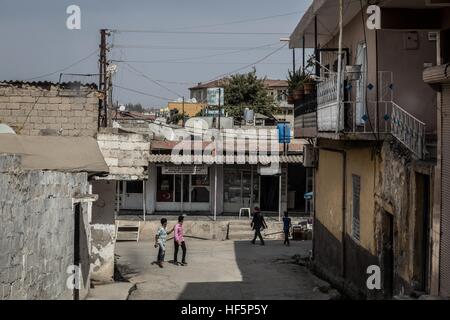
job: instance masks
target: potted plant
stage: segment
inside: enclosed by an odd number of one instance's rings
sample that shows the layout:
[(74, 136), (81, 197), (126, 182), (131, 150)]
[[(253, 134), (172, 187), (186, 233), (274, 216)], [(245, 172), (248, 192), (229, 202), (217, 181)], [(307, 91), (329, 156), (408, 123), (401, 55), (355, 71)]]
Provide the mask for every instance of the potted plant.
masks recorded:
[(290, 96), (289, 100), (294, 101), (299, 101), (303, 99), (304, 97), (303, 81), (303, 77), (300, 73), (296, 72), (293, 72), (289, 71), (288, 82), (288, 97)]
[(308, 95), (313, 93), (314, 92), (315, 84), (313, 79), (309, 76), (305, 76), (304, 80), (303, 81), (304, 94)]

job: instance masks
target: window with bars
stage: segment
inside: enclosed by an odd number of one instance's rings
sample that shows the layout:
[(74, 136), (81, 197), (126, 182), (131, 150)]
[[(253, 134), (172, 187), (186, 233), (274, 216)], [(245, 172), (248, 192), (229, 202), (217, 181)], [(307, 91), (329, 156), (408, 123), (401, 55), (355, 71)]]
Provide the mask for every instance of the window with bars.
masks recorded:
[(361, 180), (360, 176), (356, 175), (352, 175), (352, 197), (353, 201), (352, 212), (352, 235), (354, 239), (359, 241), (360, 239), (360, 198), (361, 184)]

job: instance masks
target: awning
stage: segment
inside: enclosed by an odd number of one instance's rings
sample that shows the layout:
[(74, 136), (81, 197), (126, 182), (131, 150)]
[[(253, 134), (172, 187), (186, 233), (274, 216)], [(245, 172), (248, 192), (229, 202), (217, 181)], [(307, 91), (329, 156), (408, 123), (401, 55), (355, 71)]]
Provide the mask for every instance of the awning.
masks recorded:
[(86, 172), (100, 174), (108, 173), (109, 169), (101, 153), (96, 140), (91, 137), (72, 137), (50, 136), (30, 136), (10, 134), (0, 134), (0, 154), (14, 154), (22, 156), (22, 168), (29, 170), (49, 170), (69, 172)]
[[(302, 41), (303, 36), (305, 36), (305, 48), (315, 48), (315, 17), (317, 17), (317, 24), (318, 44), (322, 46), (329, 42), (338, 32), (339, 14), (339, 1), (333, 0), (314, 0), (311, 5), (305, 13), (291, 35), (289, 45), (290, 48), (301, 48), (303, 44)], [(344, 10), (344, 26), (361, 10), (361, 5), (359, 1), (351, 0), (343, 0)], [(363, 5), (365, 5), (367, 1), (363, 1)]]
[[(271, 162), (275, 162), (293, 164), (299, 164), (303, 163), (303, 155), (282, 155), (278, 156), (262, 155), (257, 156), (255, 155), (245, 155), (245, 164), (270, 164)], [(151, 154), (149, 157), (149, 163), (173, 163), (174, 161), (171, 154)], [(226, 163), (225, 156), (218, 157), (210, 156), (203, 156), (202, 159), (202, 163), (207, 164), (222, 163)], [(180, 156), (180, 161), (186, 164), (195, 162), (194, 156)], [(237, 160), (235, 164), (240, 164)], [(234, 157), (237, 159), (237, 156)]]

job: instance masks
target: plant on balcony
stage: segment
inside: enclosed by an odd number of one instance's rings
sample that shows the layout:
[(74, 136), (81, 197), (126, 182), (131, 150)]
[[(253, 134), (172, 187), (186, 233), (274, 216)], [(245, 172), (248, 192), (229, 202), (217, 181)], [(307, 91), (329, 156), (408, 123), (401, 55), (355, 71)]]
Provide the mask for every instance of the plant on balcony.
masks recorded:
[(303, 99), (304, 97), (304, 89), (303, 87), (304, 75), (299, 72), (293, 72), (289, 71), (288, 80), (288, 100), (299, 101)]
[(304, 94), (307, 95), (314, 93), (315, 83), (313, 79), (310, 75), (306, 75), (303, 81)]

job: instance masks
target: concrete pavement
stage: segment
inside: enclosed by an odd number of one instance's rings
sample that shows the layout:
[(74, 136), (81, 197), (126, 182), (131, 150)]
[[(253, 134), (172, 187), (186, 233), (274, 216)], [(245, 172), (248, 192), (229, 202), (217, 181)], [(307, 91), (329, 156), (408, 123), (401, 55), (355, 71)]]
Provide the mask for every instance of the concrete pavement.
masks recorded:
[[(187, 237), (186, 242), (188, 250), (187, 260), (188, 266), (177, 266), (166, 262), (163, 269), (152, 263), (156, 256), (156, 250), (151, 241), (139, 242), (120, 242), (116, 243), (117, 264), (122, 275), (129, 280), (132, 284), (136, 284), (136, 289), (131, 292), (129, 299), (224, 299), (330, 299), (328, 295), (320, 292), (319, 287), (327, 286), (327, 283), (314, 276), (306, 268), (294, 263), (293, 256), (297, 254), (308, 256), (311, 245), (311, 241), (292, 242), (290, 247), (284, 246), (281, 240), (266, 241), (266, 246), (253, 245), (248, 241), (230, 241), (200, 240)], [(167, 245), (166, 261), (173, 259), (173, 245), (170, 240)]]

